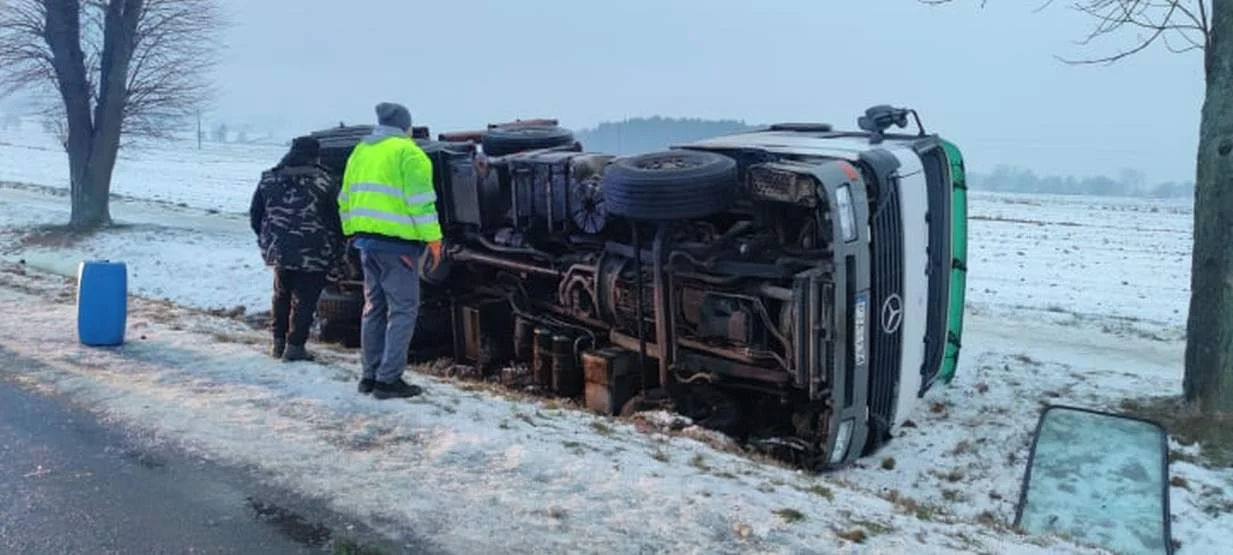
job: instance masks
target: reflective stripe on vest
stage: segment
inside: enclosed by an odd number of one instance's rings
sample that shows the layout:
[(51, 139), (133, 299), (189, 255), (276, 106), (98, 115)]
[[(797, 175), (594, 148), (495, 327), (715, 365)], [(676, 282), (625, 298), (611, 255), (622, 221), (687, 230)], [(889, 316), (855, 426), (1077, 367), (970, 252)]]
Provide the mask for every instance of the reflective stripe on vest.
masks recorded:
[(361, 233), (375, 234), (406, 240), (427, 242), (441, 240), (441, 234), (435, 202), (437, 198), (433, 184), (433, 172), (431, 160), (409, 137), (391, 136), (373, 143), (363, 142), (356, 146), (348, 160), (338, 201), (344, 234), (348, 236)]
[(416, 226), (428, 224), (436, 224), (439, 220), (437, 214), (429, 214), (417, 216), (408, 216), (391, 214), (377, 210), (359, 208), (355, 208), (342, 215), (343, 222), (354, 221), (366, 218), (392, 223), (397, 225), (412, 226)]
[(418, 193), (410, 195), (405, 195), (403, 191), (394, 186), (390, 185), (375, 183), (357, 183), (352, 185), (345, 191), (339, 194), (339, 201), (340, 205), (347, 203), (349, 199), (348, 193), (376, 193), (394, 197), (401, 198), (406, 204), (411, 205), (430, 203), (435, 203), (437, 196), (435, 191), (426, 193)]

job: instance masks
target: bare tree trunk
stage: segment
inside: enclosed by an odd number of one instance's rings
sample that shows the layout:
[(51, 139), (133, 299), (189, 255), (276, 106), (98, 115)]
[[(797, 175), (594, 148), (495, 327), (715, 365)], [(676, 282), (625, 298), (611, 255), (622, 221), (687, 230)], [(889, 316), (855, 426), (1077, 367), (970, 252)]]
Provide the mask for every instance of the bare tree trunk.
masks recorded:
[[(81, 219), (71, 218), (71, 226), (91, 229), (110, 224), (109, 203), (111, 180), (119, 150), (125, 106), (128, 101), (127, 81), (136, 39), (137, 26), (144, 0), (111, 0), (106, 9), (103, 46), (100, 58), (99, 84), (99, 98), (94, 110), (92, 139), (81, 209)], [(73, 214), (79, 213), (75, 204)]]
[(67, 116), (67, 138), (65, 146), (69, 158), (71, 193), (70, 227), (83, 230), (94, 229), (111, 224), (109, 209), (110, 184), (119, 149), (125, 107), (128, 100), (127, 78), (136, 40), (137, 26), (144, 0), (111, 0), (106, 7), (103, 45), (100, 57), (98, 100), (91, 115), (92, 88), (88, 78), (84, 52), (81, 46), (81, 3), (77, 0), (46, 0), (46, 23), (44, 37), (52, 54), (52, 63)]
[(80, 4), (75, 0), (45, 0), (46, 24), (43, 37), (47, 43), (52, 57), (52, 65), (65, 109), (67, 133), (65, 145), (70, 167), (71, 210), (70, 225), (77, 228), (97, 227), (108, 222), (107, 195), (103, 195), (103, 204), (100, 210), (97, 192), (98, 184), (91, 171), (91, 156), (93, 149), (93, 123), (90, 111), (91, 85), (87, 77), (85, 55), (81, 47), (81, 29)]
[(1206, 96), (1202, 111), (1196, 178), (1191, 294), (1187, 330), (1184, 387), (1185, 398), (1206, 413), (1233, 412), (1233, 227), (1229, 215), (1233, 213), (1233, 0), (1212, 0), (1210, 43), (1205, 54)]

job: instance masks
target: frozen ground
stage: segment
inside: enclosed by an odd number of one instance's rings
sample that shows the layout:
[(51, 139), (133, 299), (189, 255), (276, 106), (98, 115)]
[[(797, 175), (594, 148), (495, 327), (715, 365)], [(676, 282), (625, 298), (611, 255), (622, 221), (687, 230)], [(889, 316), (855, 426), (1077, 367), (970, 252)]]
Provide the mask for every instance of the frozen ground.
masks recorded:
[[(815, 478), (717, 449), (713, 442), (639, 431), (623, 423), (418, 375), (431, 391), (422, 401), (381, 404), (353, 394), (354, 355), (329, 350), (322, 364), (282, 365), (261, 356), (263, 335), (236, 322), (191, 309), (242, 306), (264, 308), (269, 285), (242, 215), (256, 175), (282, 153), (273, 148), (267, 157), (216, 150), (171, 152), (165, 165), (147, 152), (121, 162), (116, 193), (166, 202), (120, 201), (112, 212), (126, 227), (70, 245), (22, 238), (32, 225), (65, 221), (68, 201), (45, 188), (0, 185), (0, 249), (9, 263), (24, 260), (40, 269), (71, 276), (83, 257), (126, 260), (135, 294), (172, 303), (135, 299), (128, 346), (119, 350), (85, 350), (74, 343), (71, 284), (10, 264), (0, 276), (0, 314), (24, 314), (20, 325), (0, 325), (0, 347), (57, 368), (54, 374), (30, 375), (9, 367), (12, 377), (70, 393), (127, 425), (145, 427), (206, 456), (261, 469), (274, 481), (332, 500), (339, 508), (371, 517), (395, 531), (409, 526), (450, 552), (561, 552), (572, 542), (594, 552), (726, 552), (825, 553), (1076, 552), (1076, 546), (1038, 544), (1008, 531), (1033, 425), (1043, 402), (1114, 408), (1121, 399), (1180, 390), (1181, 330), (1185, 313), (1190, 215), (1184, 206), (1122, 200), (975, 195), (972, 202), (969, 314), (960, 369), (954, 384), (931, 392), (903, 435), (861, 467)], [(1233, 541), (1229, 474), (1178, 461), (1172, 466), (1174, 533), (1184, 553), (1217, 553)], [(1, 138), (0, 180), (63, 186), (54, 157), (33, 163), (28, 152), (38, 134)], [(229, 177), (212, 177), (198, 168), (228, 167)]]

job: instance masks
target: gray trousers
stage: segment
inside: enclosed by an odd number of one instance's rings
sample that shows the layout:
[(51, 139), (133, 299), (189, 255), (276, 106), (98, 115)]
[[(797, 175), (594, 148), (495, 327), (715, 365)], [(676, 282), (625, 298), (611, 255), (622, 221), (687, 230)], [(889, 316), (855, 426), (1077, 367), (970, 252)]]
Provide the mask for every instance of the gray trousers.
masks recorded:
[(415, 330), (420, 305), (420, 278), (417, 266), (419, 256), (376, 251), (360, 251), (364, 276), (364, 290), (365, 302), (361, 327), (362, 377), (393, 384), (402, 377), (407, 365), (409, 346)]

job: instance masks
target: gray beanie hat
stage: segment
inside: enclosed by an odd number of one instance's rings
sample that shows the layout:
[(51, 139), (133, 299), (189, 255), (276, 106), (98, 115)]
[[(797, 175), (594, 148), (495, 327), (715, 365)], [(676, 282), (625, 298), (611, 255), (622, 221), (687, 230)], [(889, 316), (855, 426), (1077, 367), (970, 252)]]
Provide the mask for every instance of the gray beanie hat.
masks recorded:
[(412, 125), (412, 120), (411, 115), (406, 107), (396, 103), (382, 102), (377, 105), (375, 109), (378, 119), (378, 124), (395, 127), (405, 131), (410, 129)]

